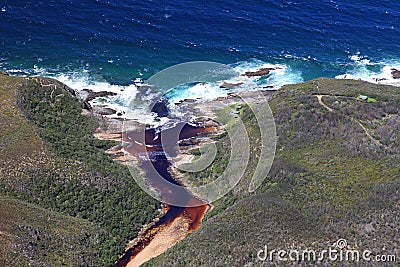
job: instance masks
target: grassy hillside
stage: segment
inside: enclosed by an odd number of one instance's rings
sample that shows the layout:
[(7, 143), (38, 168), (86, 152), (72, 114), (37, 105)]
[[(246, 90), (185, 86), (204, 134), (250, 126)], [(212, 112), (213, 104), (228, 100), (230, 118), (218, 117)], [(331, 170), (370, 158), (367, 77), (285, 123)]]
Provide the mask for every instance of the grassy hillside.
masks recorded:
[(136, 184), (125, 167), (112, 161), (103, 151), (115, 144), (98, 140), (91, 134), (101, 123), (94, 118), (82, 115), (82, 105), (73, 95), (71, 90), (55, 80), (43, 78), (25, 78), (0, 75), (0, 158), (0, 194), (2, 198), (0, 205), (0, 239), (1, 245), (0, 266), (106, 266), (110, 266), (122, 252), (127, 242), (133, 238), (143, 224), (149, 223), (155, 215), (159, 204), (153, 199), (145, 194)]
[[(214, 203), (215, 207), (207, 216), (201, 228), (164, 254), (148, 262), (145, 266), (259, 266), (263, 263), (257, 259), (257, 252), (266, 245), (271, 249), (300, 249), (311, 248), (317, 250), (327, 249), (340, 238), (346, 239), (352, 248), (369, 249), (375, 254), (397, 254), (400, 250), (400, 114), (400, 89), (395, 87), (375, 85), (359, 81), (318, 79), (306, 83), (282, 87), (269, 101), (276, 122), (278, 139), (276, 155), (271, 171), (261, 187), (254, 193), (248, 193), (247, 186), (256, 162), (259, 133), (254, 116), (245, 108), (242, 115), (250, 136), (252, 154), (250, 163), (245, 176), (237, 188), (218, 202)], [(199, 174), (190, 176), (185, 174), (188, 181), (203, 181), (223, 170), (229, 152), (220, 152), (213, 167)], [(299, 266), (297, 262), (274, 262), (279, 266)], [(230, 142), (227, 136), (216, 145), (220, 148)], [(369, 96), (368, 100), (359, 100), (359, 94)], [(329, 265), (344, 266), (340, 261)]]
[(102, 231), (100, 228), (95, 226), (84, 220), (61, 215), (18, 200), (5, 197), (1, 197), (0, 214), (1, 214), (0, 227), (0, 266), (81, 266), (86, 265), (97, 266), (99, 263), (99, 253), (96, 249), (96, 243)]

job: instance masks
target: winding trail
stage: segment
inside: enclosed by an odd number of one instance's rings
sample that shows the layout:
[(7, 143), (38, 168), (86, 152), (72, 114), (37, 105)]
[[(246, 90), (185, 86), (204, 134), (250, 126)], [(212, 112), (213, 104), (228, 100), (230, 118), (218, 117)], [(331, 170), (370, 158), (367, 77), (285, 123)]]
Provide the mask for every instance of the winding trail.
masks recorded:
[(316, 95), (317, 98), (320, 104), (324, 107), (330, 112), (334, 111), (333, 110), (333, 109), (327, 106), (322, 100), (322, 97), (325, 95)]
[(380, 146), (382, 146), (382, 144), (369, 133), (367, 129), (359, 120), (352, 118), (354, 121), (358, 123), (363, 130), (367, 137), (377, 145)]
[[(357, 119), (353, 117), (349, 116), (351, 119), (351, 120), (356, 122), (362, 129), (368, 138), (377, 145), (380, 146), (382, 146), (382, 144), (369, 133), (367, 128)], [(325, 95), (319, 94), (314, 96), (318, 97), (317, 98), (319, 103), (330, 112), (333, 112), (334, 110), (328, 106), (322, 101), (322, 97), (325, 96), (332, 96), (330, 95)]]

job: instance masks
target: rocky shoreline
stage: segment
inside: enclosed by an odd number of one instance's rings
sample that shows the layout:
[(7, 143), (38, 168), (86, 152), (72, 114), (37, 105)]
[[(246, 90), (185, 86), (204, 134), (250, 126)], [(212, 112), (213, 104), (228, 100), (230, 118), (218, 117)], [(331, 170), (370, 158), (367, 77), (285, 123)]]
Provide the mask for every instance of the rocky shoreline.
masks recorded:
[(393, 79), (400, 79), (400, 70), (398, 70), (394, 68), (393, 69), (392, 67), (391, 72)]

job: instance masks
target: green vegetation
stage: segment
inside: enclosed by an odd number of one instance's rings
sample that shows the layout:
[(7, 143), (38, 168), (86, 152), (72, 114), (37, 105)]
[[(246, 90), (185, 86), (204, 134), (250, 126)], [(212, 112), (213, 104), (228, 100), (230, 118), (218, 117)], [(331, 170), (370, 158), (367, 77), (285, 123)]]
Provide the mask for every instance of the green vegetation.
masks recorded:
[[(0, 164), (0, 193), (3, 197), (0, 206), (0, 226), (7, 226), (4, 234), (0, 233), (1, 250), (0, 259), (1, 266), (82, 266), (110, 266), (123, 251), (128, 241), (133, 239), (143, 224), (147, 224), (155, 217), (159, 203), (149, 196), (138, 187), (125, 166), (112, 161), (104, 151), (116, 144), (108, 141), (101, 141), (92, 136), (95, 129), (104, 125), (92, 116), (82, 114), (82, 105), (72, 94), (71, 90), (55, 80), (44, 78), (25, 78), (0, 75), (0, 100), (2, 104), (0, 108), (1, 123), (0, 138), (1, 159)], [(22, 236), (25, 238), (7, 238), (11, 236)]]
[(8, 198), (0, 197), (1, 204), (0, 209), (1, 218), (0, 223), (0, 266), (7, 266), (94, 266), (99, 264), (99, 254), (95, 245), (103, 231), (98, 227), (84, 220), (61, 215), (55, 212), (49, 211), (27, 203)]
[[(327, 249), (339, 238), (344, 238), (353, 246), (372, 250), (374, 254), (393, 254), (400, 249), (398, 230), (400, 226), (400, 94), (398, 88), (347, 80), (318, 79), (301, 84), (286, 86), (272, 95), (269, 101), (276, 122), (278, 139), (277, 152), (273, 166), (262, 186), (255, 192), (249, 193), (247, 189), (253, 171), (257, 163), (260, 133), (254, 116), (246, 106), (241, 106), (238, 114), (244, 122), (250, 137), (250, 161), (243, 178), (234, 190), (214, 204), (214, 208), (208, 213), (202, 227), (164, 254), (148, 262), (146, 266), (258, 266), (262, 264), (257, 259), (257, 251), (267, 245), (272, 249), (306, 248)], [(95, 139), (92, 133), (99, 127), (106, 127), (102, 122), (91, 116), (82, 114), (82, 105), (63, 84), (51, 79), (0, 76), (0, 266), (110, 266), (141, 227), (154, 217), (159, 204), (138, 187), (124, 166), (113, 162), (104, 151), (116, 144)], [(200, 173), (184, 173), (188, 182), (198, 184), (210, 181), (223, 172), (230, 155), (229, 135), (223, 134), (214, 138), (219, 152), (213, 165)], [(220, 111), (219, 117), (227, 123), (232, 123), (226, 114), (236, 110), (236, 105)], [(369, 96), (367, 101), (356, 100), (359, 94)], [(200, 149), (190, 151), (199, 156)], [(321, 96), (322, 106), (316, 96)]]
[[(352, 247), (356, 246), (361, 249), (371, 249), (374, 254), (395, 254), (400, 248), (398, 233), (400, 225), (400, 130), (400, 91), (397, 87), (375, 85), (359, 81), (319, 79), (301, 84), (286, 86), (272, 95), (269, 101), (277, 128), (278, 142), (275, 161), (262, 187), (252, 194), (246, 190), (257, 160), (259, 131), (254, 117), (245, 106), (241, 115), (249, 133), (252, 153), (246, 173), (239, 185), (227, 196), (214, 203), (214, 208), (207, 215), (202, 227), (164, 254), (148, 262), (146, 266), (262, 266), (256, 253), (266, 245), (271, 249), (312, 248), (316, 250), (328, 249), (337, 239), (345, 238)], [(225, 136), (217, 142), (218, 154), (214, 164), (200, 173), (193, 174), (185, 173), (188, 182), (197, 183), (212, 180), (222, 171), (228, 157), (229, 137)], [(377, 101), (360, 101), (356, 99), (359, 94), (368, 95)], [(322, 100), (332, 111), (320, 104), (316, 95), (323, 95)], [(328, 266), (342, 266), (340, 262), (332, 263)], [(299, 266), (295, 262), (283, 266)]]

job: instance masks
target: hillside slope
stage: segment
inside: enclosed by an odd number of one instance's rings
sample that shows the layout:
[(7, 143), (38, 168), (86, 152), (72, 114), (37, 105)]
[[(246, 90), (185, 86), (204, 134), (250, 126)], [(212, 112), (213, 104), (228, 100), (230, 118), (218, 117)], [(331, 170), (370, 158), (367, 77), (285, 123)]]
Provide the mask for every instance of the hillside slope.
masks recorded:
[[(207, 216), (201, 228), (164, 254), (148, 262), (145, 266), (260, 266), (264, 263), (257, 258), (257, 252), (267, 245), (269, 249), (303, 249), (308, 248), (320, 251), (331, 247), (338, 239), (346, 239), (350, 248), (367, 249), (372, 250), (373, 254), (396, 254), (399, 258), (400, 240), (400, 89), (395, 87), (375, 85), (359, 81), (326, 79), (322, 78), (301, 84), (286, 86), (273, 95), (269, 102), (274, 114), (278, 137), (276, 156), (271, 171), (262, 186), (254, 193), (248, 193), (247, 186), (256, 162), (259, 133), (256, 120), (248, 110), (244, 108), (242, 117), (250, 134), (252, 156), (246, 175), (234, 191), (214, 204), (214, 208)], [(188, 181), (201, 182), (223, 170), (229, 154), (221, 150), (213, 167), (193, 176), (185, 174)], [(320, 265), (339, 266), (348, 265), (353, 266), (354, 262), (337, 262), (319, 262)], [(298, 266), (299, 262), (284, 262), (274, 261), (271, 266)], [(216, 146), (229, 143), (229, 138), (225, 137)], [(381, 266), (373, 261), (362, 265)], [(359, 94), (367, 96), (366, 100), (359, 99)], [(396, 264), (387, 262), (388, 267)], [(303, 262), (306, 267), (311, 263)]]
[(0, 196), (0, 239), (1, 245), (0, 266), (111, 266), (124, 249), (129, 240), (133, 239), (143, 224), (150, 223), (157, 213), (158, 203), (142, 191), (135, 183), (126, 167), (114, 162), (104, 151), (116, 144), (108, 141), (100, 141), (94, 137), (93, 133), (97, 127), (103, 127), (101, 121), (91, 116), (82, 114), (82, 104), (73, 96), (74, 92), (64, 85), (54, 80), (40, 77), (26, 78), (0, 75)]

